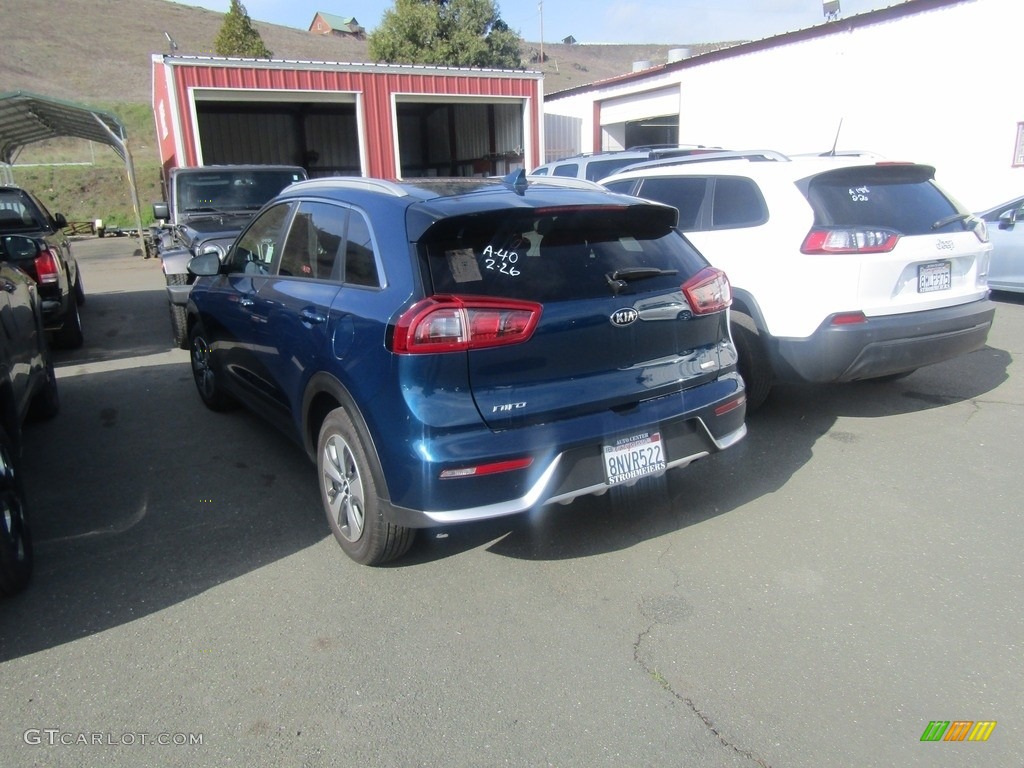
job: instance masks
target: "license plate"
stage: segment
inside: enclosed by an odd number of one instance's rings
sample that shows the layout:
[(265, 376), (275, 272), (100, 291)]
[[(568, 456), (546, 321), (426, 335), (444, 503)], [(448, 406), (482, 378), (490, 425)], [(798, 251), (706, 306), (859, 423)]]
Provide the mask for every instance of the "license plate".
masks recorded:
[(660, 433), (656, 432), (649, 432), (617, 440), (611, 444), (605, 445), (603, 451), (606, 477), (609, 485), (615, 485), (628, 482), (664, 471), (666, 467), (666, 458)]
[(945, 261), (918, 265), (918, 293), (947, 290), (951, 289), (951, 262)]

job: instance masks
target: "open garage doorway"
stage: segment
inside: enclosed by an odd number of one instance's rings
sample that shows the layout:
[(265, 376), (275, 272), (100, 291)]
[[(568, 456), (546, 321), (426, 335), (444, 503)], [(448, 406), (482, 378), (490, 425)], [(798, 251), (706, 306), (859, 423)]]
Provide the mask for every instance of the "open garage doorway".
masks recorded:
[(396, 104), (398, 164), (402, 178), (433, 176), (502, 176), (523, 166), (525, 140), (524, 131), (524, 102), (518, 99), (495, 102), (489, 99), (440, 97), (426, 99), (402, 97)]

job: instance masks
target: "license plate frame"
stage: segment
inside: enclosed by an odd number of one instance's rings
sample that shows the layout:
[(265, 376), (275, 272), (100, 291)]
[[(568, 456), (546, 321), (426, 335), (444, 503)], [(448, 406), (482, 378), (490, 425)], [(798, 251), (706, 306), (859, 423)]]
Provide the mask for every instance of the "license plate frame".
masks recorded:
[(918, 293), (929, 293), (952, 289), (951, 261), (935, 261), (918, 265)]
[(610, 486), (626, 484), (642, 478), (659, 474), (666, 470), (667, 458), (664, 444), (660, 432), (652, 430), (607, 442), (603, 445), (602, 454), (606, 483)]

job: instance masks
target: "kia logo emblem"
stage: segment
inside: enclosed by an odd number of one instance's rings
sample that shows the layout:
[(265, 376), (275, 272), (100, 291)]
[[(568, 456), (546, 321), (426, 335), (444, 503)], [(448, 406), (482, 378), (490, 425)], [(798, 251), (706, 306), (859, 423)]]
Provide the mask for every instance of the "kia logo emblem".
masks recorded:
[(610, 315), (610, 319), (613, 325), (623, 327), (631, 324), (636, 321), (639, 315), (638, 310), (631, 308), (625, 308), (616, 311)]

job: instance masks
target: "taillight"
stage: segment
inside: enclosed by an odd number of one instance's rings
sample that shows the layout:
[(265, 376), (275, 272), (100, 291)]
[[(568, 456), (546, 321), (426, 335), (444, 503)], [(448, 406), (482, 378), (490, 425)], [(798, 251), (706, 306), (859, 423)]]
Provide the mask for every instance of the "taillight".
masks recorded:
[(853, 312), (840, 313), (833, 315), (829, 323), (834, 326), (847, 325), (852, 325), (866, 323), (867, 319), (863, 312), (857, 311)]
[(724, 272), (713, 267), (705, 267), (681, 286), (682, 291), (686, 297), (694, 314), (701, 315), (721, 311), (729, 307), (732, 301), (731, 286)]
[(422, 300), (401, 315), (397, 323), (391, 349), (398, 354), (418, 354), (472, 350), (525, 342), (530, 338), (540, 318), (542, 307), (536, 303), (487, 297), (440, 295)]
[(899, 233), (886, 229), (852, 228), (822, 229), (814, 228), (807, 234), (800, 251), (807, 254), (881, 253), (892, 251), (900, 237)]
[(55, 255), (51, 249), (43, 249), (35, 260), (35, 266), (38, 284), (42, 284), (57, 283), (59, 275), (58, 263)]

